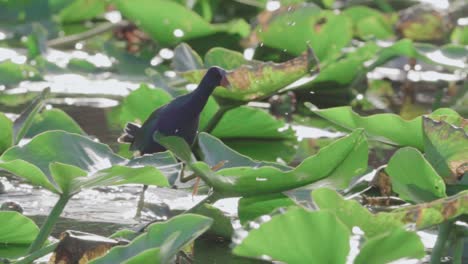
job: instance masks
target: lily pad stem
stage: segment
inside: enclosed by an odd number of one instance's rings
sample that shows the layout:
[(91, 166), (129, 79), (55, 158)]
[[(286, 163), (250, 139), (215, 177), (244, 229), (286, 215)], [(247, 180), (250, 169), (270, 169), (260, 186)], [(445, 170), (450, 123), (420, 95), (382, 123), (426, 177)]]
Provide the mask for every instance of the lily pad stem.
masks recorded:
[(60, 243), (58, 242), (54, 242), (56, 243), (52, 243), (38, 250), (33, 252), (33, 253), (26, 256), (18, 261), (14, 262), (14, 264), (27, 264), (31, 263), (35, 260), (48, 254), (54, 251), (58, 245)]
[(442, 254), (444, 253), (445, 245), (448, 238), (451, 230), (452, 228), (452, 221), (446, 221), (439, 225), (439, 231), (436, 242), (433, 249), (431, 256), (430, 264), (439, 264), (441, 261)]
[(51, 212), (42, 226), (38, 235), (34, 241), (29, 248), (28, 253), (32, 253), (40, 249), (51, 233), (54, 226), (58, 220), (61, 214), (67, 203), (71, 197), (67, 195), (61, 195), (59, 199), (53, 208)]
[(464, 241), (464, 237), (463, 237), (458, 234), (457, 233), (457, 237), (455, 243), (454, 241), (453, 254), (453, 264), (462, 264), (463, 259)]

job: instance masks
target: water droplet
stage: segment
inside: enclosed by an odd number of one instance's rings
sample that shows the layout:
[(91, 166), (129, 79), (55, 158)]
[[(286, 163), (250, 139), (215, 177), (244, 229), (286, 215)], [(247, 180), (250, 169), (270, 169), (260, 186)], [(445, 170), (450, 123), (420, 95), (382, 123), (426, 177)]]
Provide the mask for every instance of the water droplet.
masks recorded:
[(256, 181), (263, 182), (269, 180), (266, 178), (256, 177)]
[(175, 29), (173, 32), (173, 34), (174, 36), (179, 38), (184, 36), (184, 34), (185, 34), (183, 30), (179, 29)]
[(252, 60), (252, 59), (254, 55), (255, 51), (253, 48), (248, 48), (244, 50), (243, 55), (246, 60)]
[(357, 100), (361, 100), (364, 99), (364, 95), (362, 94), (358, 94), (356, 97)]
[(264, 45), (264, 43), (262, 42), (258, 45), (261, 47), (265, 46)]

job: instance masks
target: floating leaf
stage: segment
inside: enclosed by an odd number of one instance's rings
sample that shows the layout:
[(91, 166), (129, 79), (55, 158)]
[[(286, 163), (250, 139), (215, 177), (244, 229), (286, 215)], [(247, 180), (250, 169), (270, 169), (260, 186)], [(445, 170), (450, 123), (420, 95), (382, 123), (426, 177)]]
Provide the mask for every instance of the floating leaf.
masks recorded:
[(285, 195), (281, 193), (277, 193), (273, 194), (259, 196), (249, 197), (244, 197), (239, 200), (238, 211), (239, 218), (242, 224), (244, 224), (248, 221), (251, 221), (263, 215), (267, 215), (279, 208), (288, 207), (296, 205), (294, 201)]
[(385, 170), (390, 176), (392, 184), (392, 190), (399, 194), (401, 198), (407, 201), (412, 201), (417, 203), (422, 202), (426, 202), (441, 198), (446, 196), (445, 191), (445, 185), (443, 180), (419, 151), (411, 147), (407, 147), (399, 150), (392, 156)]
[(327, 188), (315, 189), (311, 194), (314, 202), (316, 203), (321, 210), (325, 210), (333, 212), (349, 229), (351, 231), (354, 226), (357, 226), (364, 231), (366, 237), (370, 238), (382, 235), (398, 227), (402, 227), (403, 223), (398, 220), (387, 217), (388, 213), (379, 213), (374, 215), (367, 209), (354, 200), (346, 200), (335, 191)]
[(120, 118), (120, 124), (122, 127), (128, 122), (138, 122), (142, 123), (147, 119), (154, 110), (162, 106), (171, 101), (172, 97), (168, 93), (161, 89), (152, 89), (145, 85), (141, 85), (138, 89), (132, 92), (125, 98), (120, 106), (115, 109), (115, 110)]
[(225, 145), (222, 141), (215, 137), (207, 133), (201, 132), (198, 137), (198, 145), (201, 151), (203, 161), (212, 167), (222, 164), (221, 168), (244, 167), (252, 167), (271, 166), (276, 167), (282, 170), (289, 170), (293, 168), (276, 163), (270, 162), (256, 161), (246, 156), (239, 153)]
[[(396, 114), (379, 114), (363, 117), (352, 111), (352, 107), (338, 107), (318, 110), (312, 106), (309, 106), (313, 112), (330, 121), (347, 129), (352, 130), (358, 128), (364, 128), (367, 134), (373, 138), (387, 143), (414, 147), (424, 151), (424, 146), (422, 128), (422, 118), (418, 117), (412, 120), (404, 120)], [(458, 115), (455, 111), (445, 108), (437, 110), (430, 115), (432, 116), (443, 115)]]
[[(224, 169), (214, 172), (212, 172), (208, 164), (201, 162), (194, 162), (188, 159), (190, 153), (190, 149), (187, 144), (184, 148), (180, 148), (178, 142), (183, 142), (183, 140), (177, 137), (168, 137), (157, 140), (158, 142), (170, 150), (185, 162), (212, 187), (217, 192), (225, 196), (252, 196), (280, 192), (310, 184), (329, 177), (335, 183), (343, 186), (348, 184), (351, 178), (365, 171), (367, 167), (367, 142), (362, 130), (356, 130), (355, 132), (321, 149), (319, 153), (306, 159), (294, 169), (283, 171), (275, 167), (270, 166), (256, 167), (237, 167)], [(356, 162), (345, 162), (351, 157)]]
[[(161, 186), (169, 186), (165, 174), (169, 177), (172, 171), (164, 171), (164, 168), (180, 168), (176, 160), (164, 157), (160, 160), (161, 155), (171, 155), (167, 153), (157, 154), (145, 158), (145, 164), (150, 166), (142, 166), (136, 161), (129, 161), (113, 153), (108, 146), (94, 141), (86, 137), (61, 131), (48, 131), (37, 136), (23, 146), (15, 146), (4, 153), (0, 158), (0, 167), (28, 180), (34, 184), (42, 186), (53, 192), (70, 196), (79, 191), (81, 188), (130, 183), (136, 183), (151, 184)], [(161, 172), (157, 167), (163, 167)], [(149, 162), (150, 157), (152, 157), (153, 161)]]
[(264, 223), (260, 223), (260, 228), (249, 230), (248, 235), (234, 248), (233, 252), (237, 255), (262, 259), (271, 259), (291, 264), (300, 263), (345, 263), (349, 248), (349, 232), (346, 226), (342, 223), (332, 214), (328, 212), (310, 212), (300, 208), (290, 208), (286, 213), (273, 216), (270, 220)]
[(72, 133), (80, 134), (84, 135), (85, 133), (82, 129), (70, 116), (60, 109), (55, 108), (53, 109), (43, 111), (35, 116), (32, 122), (31, 126), (27, 131), (25, 137), (27, 138), (31, 138), (39, 134), (49, 130), (61, 130)]
[[(309, 49), (303, 55), (282, 63), (262, 62), (243, 64), (228, 72), (227, 77), (231, 85), (231, 89), (215, 89), (214, 96), (222, 98), (237, 101), (249, 101), (268, 96), (309, 73), (312, 69), (318, 65), (313, 49)], [(205, 58), (205, 64), (213, 60), (215, 51), (217, 58), (223, 57), (224, 61), (228, 57), (234, 57), (234, 53), (227, 50), (218, 49), (207, 53), (208, 58)], [(198, 83), (204, 75), (207, 70), (185, 71), (182, 75), (190, 81)], [(223, 63), (224, 66), (233, 67), (232, 64)], [(238, 66), (239, 61), (233, 63)], [(226, 53), (223, 55), (220, 53)]]
[(244, 65), (257, 66), (263, 62), (252, 60), (246, 60), (243, 54), (239, 52), (219, 47), (216, 47), (209, 50), (205, 55), (204, 59), (206, 68), (213, 66), (218, 66), (223, 68), (227, 70), (233, 70)]
[(211, 225), (213, 221), (209, 218), (197, 215), (189, 214), (186, 214), (177, 216), (166, 222), (152, 224), (148, 227), (148, 231), (134, 239), (130, 244), (123, 246), (117, 246), (111, 249), (108, 254), (100, 258), (94, 260), (90, 262), (91, 264), (110, 263), (167, 263), (184, 247), (206, 231)]
[(213, 219), (213, 223), (207, 233), (226, 238), (227, 239), (231, 239), (234, 231), (233, 227), (231, 223), (231, 218), (221, 211), (221, 210), (214, 206), (206, 203), (201, 206), (196, 208), (193, 213), (205, 216)]
[(385, 234), (373, 238), (366, 241), (360, 250), (358, 255), (353, 263), (360, 264), (370, 263), (381, 264), (388, 263), (403, 258), (414, 258), (419, 259), (425, 256), (424, 246), (419, 236), (414, 232), (407, 231), (402, 228), (398, 228)]
[(433, 226), (455, 218), (468, 212), (468, 191), (463, 191), (453, 196), (436, 200), (429, 203), (423, 203), (415, 205), (402, 207), (390, 212), (381, 212), (374, 214), (354, 200), (346, 200), (335, 191), (326, 188), (323, 188), (312, 191), (312, 198), (321, 210), (329, 210), (336, 214), (339, 219), (348, 226), (350, 230), (355, 226), (359, 227), (364, 231), (367, 238), (371, 238), (383, 234), (396, 228), (409, 224), (413, 224), (419, 230)]
[(2, 153), (13, 144), (13, 122), (7, 117), (2, 113), (0, 111), (0, 131), (2, 131), (2, 133), (0, 133), (0, 154)]
[(219, 32), (225, 32), (242, 36), (246, 36), (249, 31), (249, 25), (243, 20), (234, 20), (226, 24), (210, 24), (197, 14), (177, 2), (168, 0), (138, 0), (134, 1), (118, 0), (114, 2), (123, 15), (134, 22), (146, 32), (154, 39), (164, 45), (171, 45), (186, 40), (209, 35)]
[(348, 16), (352, 19), (354, 26), (355, 33), (358, 37), (362, 38), (371, 37), (375, 37), (379, 39), (386, 39), (390, 38), (394, 36), (392, 26), (386, 19), (382, 13), (374, 9), (363, 6), (354, 6), (344, 10), (343, 14)]
[(34, 67), (29, 65), (23, 64), (17, 64), (12, 62), (11, 60), (0, 62), (0, 85), (13, 85), (26, 80), (41, 80), (41, 76), (38, 70)]
[(259, 23), (254, 32), (256, 39), (265, 45), (271, 47), (286, 51), (293, 54), (299, 54), (305, 50), (308, 43), (311, 46), (319, 59), (322, 61), (327, 59), (338, 53), (351, 41), (352, 35), (352, 24), (350, 19), (345, 15), (337, 15), (332, 11), (322, 10), (313, 4), (299, 4), (299, 5), (283, 7), (273, 13), (269, 12), (264, 12), (259, 15)]
[(58, 19), (63, 23), (68, 23), (79, 22), (85, 20), (91, 19), (99, 15), (103, 14), (106, 10), (106, 2), (101, 0), (74, 0), (72, 3), (58, 13)]
[(0, 227), (0, 257), (5, 258), (15, 258), (23, 255), (26, 253), (29, 246), (34, 240), (39, 233), (39, 229), (33, 221), (17, 212), (13, 211), (0, 211), (0, 223), (3, 223)]
[(428, 117), (423, 117), (425, 154), (427, 159), (438, 173), (448, 183), (457, 183), (468, 170), (468, 136), (466, 131), (468, 127), (466, 119), (460, 118), (456, 120), (459, 126), (457, 127), (451, 125), (443, 120), (438, 121), (431, 119)]

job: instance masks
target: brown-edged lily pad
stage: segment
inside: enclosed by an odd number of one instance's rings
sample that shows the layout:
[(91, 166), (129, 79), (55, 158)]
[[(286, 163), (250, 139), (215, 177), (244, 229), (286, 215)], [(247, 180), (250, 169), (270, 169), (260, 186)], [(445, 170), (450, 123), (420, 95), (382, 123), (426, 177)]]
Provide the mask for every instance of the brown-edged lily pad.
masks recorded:
[[(308, 47), (307, 51), (300, 56), (282, 63), (266, 62), (245, 62), (240, 66), (229, 71), (227, 77), (231, 85), (231, 89), (219, 89), (215, 90), (214, 95), (221, 98), (238, 101), (248, 101), (268, 96), (290, 84), (318, 68), (318, 61), (312, 49)], [(205, 64), (220, 60), (215, 59), (224, 56), (232, 58), (236, 58), (236, 66), (239, 65), (239, 55), (232, 51), (221, 49), (217, 49), (211, 52), (208, 52), (205, 58)], [(182, 75), (191, 82), (198, 83), (204, 75), (207, 70), (198, 70), (183, 72)], [(233, 68), (232, 64), (227, 65), (217, 65), (222, 67)]]
[(457, 183), (468, 171), (468, 135), (466, 131), (468, 128), (468, 121), (460, 117), (442, 116), (436, 119), (432, 119), (428, 117), (423, 117), (424, 133), (424, 143), (427, 158), (439, 175), (442, 176), (447, 183)]

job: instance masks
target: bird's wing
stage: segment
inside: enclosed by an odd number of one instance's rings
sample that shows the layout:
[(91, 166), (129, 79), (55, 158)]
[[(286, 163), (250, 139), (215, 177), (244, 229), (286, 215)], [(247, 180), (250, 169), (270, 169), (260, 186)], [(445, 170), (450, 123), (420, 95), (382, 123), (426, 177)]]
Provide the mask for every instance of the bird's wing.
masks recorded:
[(145, 144), (150, 144), (150, 142), (146, 142), (151, 138), (152, 139), (152, 131), (156, 129), (156, 125), (160, 115), (167, 106), (168, 105), (165, 105), (155, 110), (146, 120), (136, 134), (134, 138), (134, 140), (130, 147), (130, 151), (141, 150), (144, 148)]

